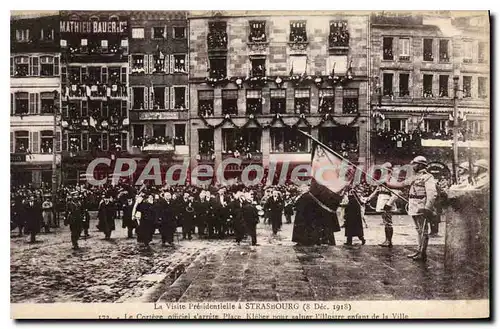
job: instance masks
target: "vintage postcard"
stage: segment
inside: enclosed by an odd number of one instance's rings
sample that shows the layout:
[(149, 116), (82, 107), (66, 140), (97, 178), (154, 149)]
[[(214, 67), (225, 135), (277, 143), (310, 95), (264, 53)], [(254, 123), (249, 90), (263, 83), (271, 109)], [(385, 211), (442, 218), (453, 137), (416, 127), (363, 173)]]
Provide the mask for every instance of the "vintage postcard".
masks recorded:
[(10, 27), (10, 142), (11, 200), (10, 217), (11, 317), (15, 319), (357, 319), (490, 318), (490, 17), (487, 11), (382, 11), (74, 11), (11, 11)]

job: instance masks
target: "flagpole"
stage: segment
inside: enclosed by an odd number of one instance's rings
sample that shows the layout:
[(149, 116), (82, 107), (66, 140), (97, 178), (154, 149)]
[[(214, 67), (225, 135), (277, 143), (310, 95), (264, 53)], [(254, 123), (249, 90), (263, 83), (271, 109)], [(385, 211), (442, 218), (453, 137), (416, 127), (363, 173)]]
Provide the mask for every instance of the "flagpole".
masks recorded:
[(409, 202), (408, 200), (392, 190), (392, 189), (385, 185), (385, 183), (381, 183), (377, 181), (370, 175), (358, 166), (342, 156), (323, 143), (318, 140), (309, 134), (299, 129), (296, 129), (300, 132), (306, 136), (311, 139), (316, 143), (335, 155), (336, 156), (344, 160), (351, 165), (360, 170), (367, 176), (377, 183), (377, 185), (382, 187), (387, 190), (392, 194), (396, 196), (402, 200), (408, 203)]

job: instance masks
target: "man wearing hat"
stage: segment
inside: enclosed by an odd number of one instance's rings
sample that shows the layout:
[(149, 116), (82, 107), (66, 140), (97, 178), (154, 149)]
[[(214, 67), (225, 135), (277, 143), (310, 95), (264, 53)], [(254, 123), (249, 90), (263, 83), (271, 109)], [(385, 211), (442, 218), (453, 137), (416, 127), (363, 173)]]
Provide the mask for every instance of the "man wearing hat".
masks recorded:
[(257, 245), (256, 227), (259, 220), (258, 212), (253, 202), (253, 198), (251, 192), (243, 193), (243, 200), (244, 198), (243, 206), (243, 210), (242, 212), (245, 231), (251, 238), (252, 244), (253, 246)]
[(429, 238), (428, 234), (429, 226), (429, 221), (435, 219), (434, 205), (437, 195), (436, 182), (432, 174), (431, 174), (426, 170), (428, 162), (426, 158), (422, 156), (417, 156), (410, 162), (413, 166), (414, 172), (409, 192), (408, 214), (412, 216), (414, 220), (418, 234), (419, 247), (416, 253), (407, 256), (418, 261), (425, 261), (427, 256), (426, 253)]
[(476, 189), (480, 189), (489, 187), (489, 183), (490, 179), (489, 174), (489, 164), (487, 160), (485, 159), (481, 159), (476, 161), (473, 165), (474, 182), (474, 186)]
[(172, 196), (170, 192), (164, 192), (163, 199), (160, 203), (162, 211), (160, 229), (162, 240), (162, 245), (168, 244), (173, 246), (174, 232), (176, 231), (177, 225), (175, 214), (175, 209), (172, 203)]
[(105, 239), (108, 240), (110, 239), (112, 231), (115, 230), (115, 224), (114, 220), (116, 213), (115, 207), (112, 203), (111, 197), (109, 194), (104, 197), (104, 201), (99, 205), (98, 214), (98, 223), (97, 228), (105, 234)]
[(281, 228), (282, 222), (282, 216), (284, 205), (283, 200), (281, 199), (278, 191), (274, 190), (271, 197), (266, 201), (265, 209), (268, 209), (269, 217), (272, 227), (273, 234), (276, 235)]
[(133, 218), (132, 214), (134, 209), (134, 201), (131, 194), (127, 194), (126, 198), (126, 202), (123, 207), (122, 226), (122, 228), (126, 228), (127, 230), (127, 238), (133, 238), (133, 230), (137, 228), (137, 221)]
[(42, 204), (42, 210), (43, 222), (44, 228), (46, 233), (50, 233), (50, 226), (54, 227), (54, 226), (53, 205), (50, 199), (50, 195), (45, 195), (45, 200)]
[(35, 196), (31, 195), (28, 200), (23, 213), (25, 221), (25, 232), (30, 234), (30, 242), (32, 243), (36, 242), (36, 236), (40, 231), (41, 225), (43, 221), (42, 210), (41, 206), (35, 201)]
[(82, 208), (77, 192), (71, 195), (67, 203), (67, 209), (65, 218), (64, 225), (69, 225), (71, 234), (71, 241), (74, 249), (79, 249), (78, 243), (83, 227), (84, 213), (82, 212)]

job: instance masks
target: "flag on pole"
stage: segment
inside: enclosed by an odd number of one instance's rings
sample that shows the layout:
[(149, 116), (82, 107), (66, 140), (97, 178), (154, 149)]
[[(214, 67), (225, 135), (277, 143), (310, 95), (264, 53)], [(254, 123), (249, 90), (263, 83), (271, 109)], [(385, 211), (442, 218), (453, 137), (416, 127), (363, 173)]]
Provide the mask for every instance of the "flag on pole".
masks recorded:
[(349, 162), (338, 155), (331, 152), (317, 143), (312, 138), (313, 146), (311, 169), (311, 180), (310, 193), (318, 204), (325, 209), (331, 212), (335, 212), (341, 202), (343, 193), (350, 185), (354, 177), (355, 169)]

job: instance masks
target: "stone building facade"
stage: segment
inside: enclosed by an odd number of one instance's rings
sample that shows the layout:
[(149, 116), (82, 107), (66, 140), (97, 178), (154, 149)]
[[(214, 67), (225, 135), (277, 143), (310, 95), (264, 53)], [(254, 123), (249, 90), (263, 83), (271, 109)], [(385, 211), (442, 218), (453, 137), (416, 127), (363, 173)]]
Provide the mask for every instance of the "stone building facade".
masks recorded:
[[(43, 184), (51, 187), (52, 179), (52, 167), (54, 147), (56, 152), (57, 175), (60, 171), (61, 132), (59, 127), (54, 128), (54, 113), (60, 106), (60, 62), (59, 39), (59, 27), (58, 12), (48, 15), (27, 18), (15, 16), (11, 17), (11, 38), (10, 77), (11, 107), (10, 128), (11, 182), (13, 186), (33, 184), (36, 188)], [(54, 133), (56, 138), (54, 143)]]
[(364, 163), (367, 159), (366, 128), (369, 101), (368, 66), (369, 17), (365, 15), (347, 15), (339, 12), (315, 13), (301, 13), (296, 16), (291, 15), (227, 12), (211, 13), (191, 13), (189, 20), (190, 121), (190, 139), (191, 167), (201, 164), (217, 167), (225, 158), (239, 157), (242, 163), (226, 166), (227, 177), (239, 174), (246, 165), (261, 164), (266, 168), (275, 163), (279, 166), (288, 161), (290, 170), (294, 165), (309, 163), (311, 147), (310, 140), (295, 129), (299, 128), (309, 133), (358, 162)]
[(391, 161), (405, 163), (418, 153), (426, 155), (431, 160), (441, 160), (446, 163), (451, 162), (452, 155), (451, 150), (455, 88), (457, 91), (457, 105), (459, 109), (460, 135), (460, 160), (465, 162), (467, 154), (464, 150), (467, 144), (480, 153), (488, 148), (489, 132), (489, 22), (486, 14), (475, 17), (439, 16), (430, 17), (413, 15), (409, 16), (389, 16), (376, 14), (371, 16), (371, 74), (373, 91), (371, 101), (372, 113), (371, 146), (375, 162)]
[(169, 165), (172, 161), (181, 162), (189, 157), (188, 139), (189, 135), (188, 122), (189, 98), (188, 75), (189, 71), (188, 54), (187, 13), (171, 11), (133, 11), (128, 13), (130, 20), (130, 29), (129, 80), (131, 135), (131, 153), (138, 155), (142, 154), (145, 161), (151, 155), (160, 156), (164, 165)]

